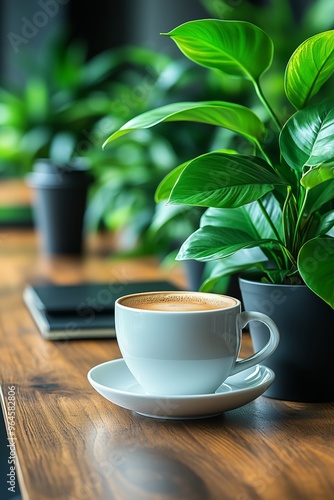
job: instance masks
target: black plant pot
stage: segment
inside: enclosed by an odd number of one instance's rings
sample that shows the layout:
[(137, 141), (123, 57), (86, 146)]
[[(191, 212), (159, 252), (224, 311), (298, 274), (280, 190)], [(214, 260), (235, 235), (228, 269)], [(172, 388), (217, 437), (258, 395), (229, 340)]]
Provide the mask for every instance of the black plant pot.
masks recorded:
[[(275, 372), (276, 377), (274, 382), (264, 394), (269, 397), (302, 402), (334, 402), (334, 310), (305, 286), (297, 286), (266, 284), (239, 278), (239, 284), (245, 309), (263, 312), (271, 317), (276, 323), (280, 332), (280, 343), (277, 349), (265, 364)], [(267, 330), (259, 323), (250, 323), (250, 331), (254, 349), (259, 350), (267, 340)]]
[(187, 284), (187, 289), (193, 291), (198, 291), (202, 283), (205, 264), (206, 263), (202, 262), (190, 259), (183, 262), (185, 273)]
[(85, 165), (76, 164), (60, 165), (45, 159), (36, 161), (33, 172), (27, 176), (27, 181), (34, 191), (34, 204), (33, 209), (36, 228), (39, 232), (42, 252), (53, 255), (80, 255), (83, 250), (83, 225), (88, 188), (91, 178)]

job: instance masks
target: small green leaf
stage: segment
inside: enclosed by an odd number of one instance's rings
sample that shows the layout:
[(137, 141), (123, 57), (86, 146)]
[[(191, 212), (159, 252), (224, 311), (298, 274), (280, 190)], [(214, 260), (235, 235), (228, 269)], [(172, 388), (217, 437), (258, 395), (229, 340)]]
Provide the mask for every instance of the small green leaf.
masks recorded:
[(242, 135), (256, 144), (264, 138), (265, 133), (265, 129), (264, 125), (254, 112), (241, 105), (220, 101), (204, 101), (200, 102), (192, 102), (172, 103), (150, 111), (140, 114), (126, 123), (106, 140), (103, 146), (104, 147), (110, 142), (128, 133), (138, 129), (144, 129), (149, 128), (164, 122), (179, 121), (187, 121), (198, 122), (226, 128)]
[(307, 201), (305, 209), (309, 214), (313, 213), (318, 210), (329, 202), (332, 202), (334, 198), (334, 180), (332, 179), (316, 186), (312, 189), (308, 191)]
[(318, 235), (322, 235), (326, 234), (329, 236), (334, 237), (334, 212), (332, 209), (330, 212), (326, 214), (321, 217), (320, 218), (318, 229)]
[(250, 248), (269, 245), (276, 243), (275, 241), (258, 239), (252, 239), (248, 234), (241, 230), (237, 229), (229, 229), (210, 226), (206, 226), (199, 229), (190, 236), (182, 245), (177, 256), (177, 260), (195, 259), (201, 261), (208, 261), (223, 258), (229, 256), (242, 249)]
[(325, 237), (327, 236), (334, 237), (334, 210), (331, 210), (321, 215), (320, 216), (319, 212), (313, 215), (311, 221), (307, 227), (305, 234), (304, 241), (307, 241), (316, 237), (321, 236)]
[(179, 203), (192, 205), (223, 208), (235, 208), (259, 199), (265, 194), (274, 189), (274, 185), (285, 184), (265, 161), (257, 157), (238, 155), (231, 155), (219, 152), (211, 152), (191, 160), (181, 173), (171, 193), (169, 202), (175, 204)]
[(269, 282), (271, 283), (280, 284), (295, 284), (293, 283), (294, 279), (299, 280), (296, 284), (300, 284), (300, 280), (300, 278), (295, 278), (294, 275), (295, 271), (293, 272), (289, 269), (266, 269), (265, 273), (267, 278), (269, 278)]
[(312, 97), (315, 95), (332, 74), (334, 70), (334, 30), (317, 34), (304, 41), (295, 51), (292, 55), (287, 66), (285, 76), (285, 90), (287, 97), (294, 107), (298, 109), (304, 108)]
[(47, 84), (40, 78), (35, 77), (28, 80), (25, 89), (25, 98), (26, 112), (28, 116), (32, 123), (43, 123), (47, 119), (49, 103), (49, 90)]
[(92, 117), (105, 116), (106, 113), (110, 112), (110, 100), (108, 96), (98, 95), (83, 98), (76, 101), (68, 103), (68, 104), (60, 106), (56, 111), (56, 115), (57, 121), (70, 124), (73, 128), (73, 123), (80, 120), (84, 120), (88, 119)]
[(147, 231), (147, 236), (152, 237), (159, 236), (159, 232), (163, 238), (162, 231), (164, 229), (168, 230), (170, 228), (173, 239), (177, 241), (179, 233), (181, 233), (180, 238), (182, 241), (198, 227), (198, 222), (203, 210), (183, 205), (167, 205), (164, 203), (156, 204), (156, 208), (150, 226)]
[(208, 19), (187, 22), (164, 34), (170, 36), (175, 42), (186, 57), (198, 64), (213, 69), (217, 69), (233, 77), (240, 77), (255, 81), (271, 66), (273, 55), (273, 42), (265, 32), (253, 24), (242, 21), (236, 21)]
[(334, 99), (328, 99), (319, 104), (311, 106), (297, 112), (288, 120), (282, 130), (280, 137), (280, 146), (282, 155), (288, 164), (294, 169), (302, 173), (305, 165), (310, 166), (318, 165), (327, 162), (332, 158), (334, 159)]
[(298, 256), (298, 266), (301, 276), (308, 287), (334, 309), (334, 238), (323, 238), (319, 237), (306, 242), (301, 249)]
[(311, 189), (329, 180), (334, 179), (334, 161), (322, 164), (309, 170), (301, 179), (301, 185), (307, 189)]

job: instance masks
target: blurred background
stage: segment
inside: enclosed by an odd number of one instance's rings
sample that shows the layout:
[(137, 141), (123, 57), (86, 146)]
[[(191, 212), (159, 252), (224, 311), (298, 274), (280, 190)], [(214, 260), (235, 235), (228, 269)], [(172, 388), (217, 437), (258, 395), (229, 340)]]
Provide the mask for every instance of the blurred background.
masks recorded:
[(197, 66), (186, 59), (169, 38), (160, 35), (187, 21), (204, 18), (245, 20), (260, 26), (272, 37), (275, 45), (275, 59), (272, 68), (264, 78), (263, 87), (269, 99), (282, 116), (290, 111), (281, 100), (284, 69), (291, 54), (302, 41), (316, 33), (334, 28), (333, 0), (121, 0), (0, 0), (0, 231), (7, 231), (11, 228), (34, 228), (31, 195), (25, 179), (38, 158), (45, 158), (63, 164), (80, 157), (88, 163), (93, 181), (90, 185), (84, 224), (86, 236), (103, 232), (117, 235), (117, 247), (107, 249), (110, 254), (143, 255), (156, 255), (165, 263), (172, 262), (178, 247), (198, 225), (202, 210), (194, 208), (157, 206), (154, 201), (154, 193), (161, 179), (175, 167), (188, 159), (216, 148), (236, 148), (247, 154), (248, 144), (230, 132), (198, 124), (163, 124), (153, 129), (129, 134), (102, 151), (102, 145), (109, 135), (127, 121), (140, 113), (171, 102), (186, 100), (231, 100), (250, 106), (265, 120), (251, 87), (242, 82), (226, 79)]
[(279, 102), (283, 83), (283, 71), (290, 55), (300, 42), (317, 32), (332, 28), (334, 24), (332, 2), (320, 0), (133, 0), (88, 2), (76, 0), (0, 0), (0, 225), (5, 226), (34, 226), (30, 197), (27, 193), (25, 179), (39, 157), (65, 164), (75, 158), (83, 158), (89, 166), (93, 181), (89, 189), (85, 223), (86, 235), (106, 230), (117, 235), (117, 251), (130, 255), (159, 255), (163, 259), (172, 259), (179, 245), (198, 225), (201, 210), (195, 208), (155, 206), (154, 193), (161, 179), (176, 166), (188, 159), (218, 147), (237, 147), (246, 153), (249, 146), (229, 132), (201, 125), (164, 124), (151, 130), (132, 133), (102, 151), (103, 141), (122, 124), (140, 113), (167, 103), (185, 100), (231, 100), (252, 106), (257, 113), (263, 114), (250, 87), (241, 82), (228, 80), (195, 65), (185, 58), (170, 39), (159, 35), (186, 21), (203, 18), (233, 19), (250, 21), (263, 28), (274, 40), (276, 53), (274, 65), (264, 82), (265, 92), (284, 116), (286, 103)]

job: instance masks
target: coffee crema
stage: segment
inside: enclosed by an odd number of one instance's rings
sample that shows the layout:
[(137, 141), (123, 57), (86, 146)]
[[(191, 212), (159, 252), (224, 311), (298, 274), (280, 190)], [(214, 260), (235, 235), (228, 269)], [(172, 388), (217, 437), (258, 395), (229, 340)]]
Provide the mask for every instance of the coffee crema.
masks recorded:
[(159, 292), (155, 293), (147, 292), (149, 293), (137, 294), (119, 299), (120, 304), (132, 308), (146, 310), (175, 312), (198, 311), (206, 311), (232, 307), (236, 305), (237, 301), (231, 297), (207, 293), (195, 292)]

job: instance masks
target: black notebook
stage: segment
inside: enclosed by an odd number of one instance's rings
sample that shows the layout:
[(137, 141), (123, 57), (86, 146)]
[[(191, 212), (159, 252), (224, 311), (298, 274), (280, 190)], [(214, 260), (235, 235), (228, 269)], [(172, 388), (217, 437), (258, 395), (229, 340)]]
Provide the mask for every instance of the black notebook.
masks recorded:
[(77, 285), (57, 285), (53, 284), (39, 285), (30, 285), (25, 288), (23, 295), (23, 299), (43, 337), (50, 340), (78, 339), (89, 338), (115, 338), (114, 307), (116, 299), (122, 296), (139, 292), (160, 291), (169, 291), (178, 289), (175, 285), (167, 281), (146, 281), (144, 282), (110, 283), (85, 283)]

